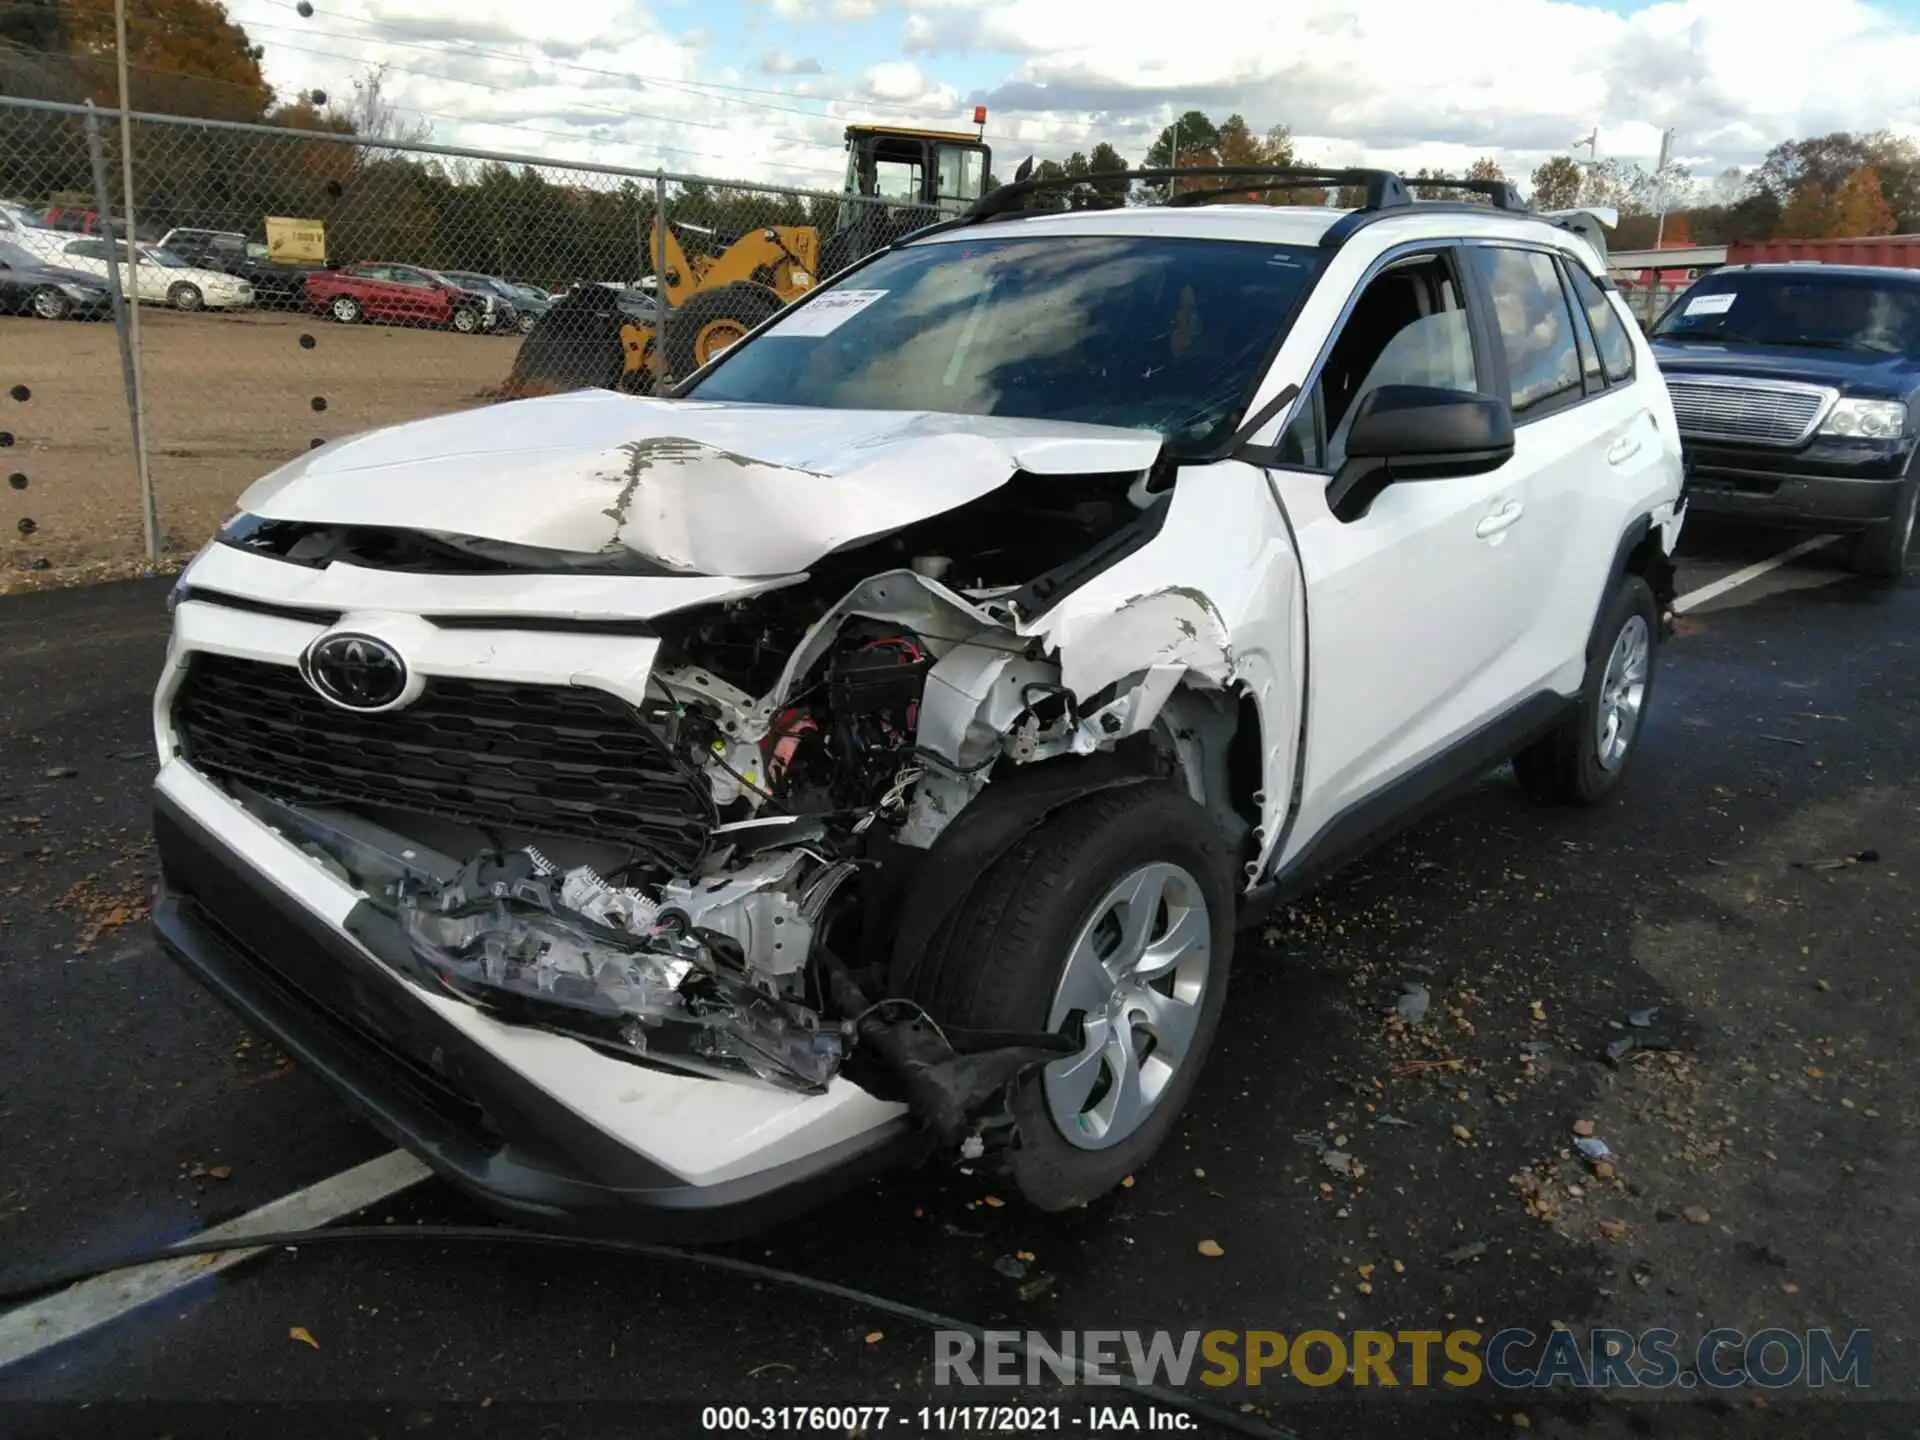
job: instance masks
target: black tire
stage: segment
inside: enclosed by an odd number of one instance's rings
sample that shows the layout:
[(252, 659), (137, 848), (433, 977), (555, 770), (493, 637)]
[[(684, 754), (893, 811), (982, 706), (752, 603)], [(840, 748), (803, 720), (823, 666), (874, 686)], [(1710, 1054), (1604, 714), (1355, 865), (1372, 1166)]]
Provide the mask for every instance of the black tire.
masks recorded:
[(457, 306), (452, 312), (450, 323), (452, 328), (461, 334), (480, 334), (483, 328), (483, 319), (480, 312), (468, 306)]
[(1905, 481), (1893, 516), (1888, 520), (1861, 531), (1851, 538), (1848, 548), (1848, 565), (1855, 573), (1886, 579), (1898, 579), (1904, 576), (1916, 522), (1916, 509), (1920, 504), (1920, 477), (1911, 477)]
[[(1516, 774), (1528, 797), (1542, 804), (1585, 805), (1596, 803), (1618, 783), (1639, 745), (1657, 674), (1659, 615), (1652, 589), (1641, 576), (1623, 575), (1609, 598), (1588, 649), (1586, 674), (1576, 711), (1551, 732), (1513, 757)], [(1611, 764), (1602, 756), (1601, 731), (1602, 708), (1609, 683), (1609, 669), (1624, 635), (1636, 626), (1644, 643), (1645, 665), (1635, 717), (1623, 750)]]
[(1195, 885), (1206, 906), (1205, 974), (1185, 1051), (1136, 1128), (1102, 1149), (1070, 1141), (1048, 1106), (1044, 1072), (1028, 1074), (1014, 1092), (1012, 1107), (1019, 1133), (1010, 1157), (1011, 1177), (1026, 1201), (1043, 1210), (1062, 1210), (1085, 1203), (1113, 1188), (1147, 1161), (1170, 1133), (1203, 1065), (1224, 1005), (1235, 933), (1232, 857), (1218, 827), (1179, 789), (1155, 783), (1103, 792), (1069, 806), (1044, 823), (975, 881), (927, 952), (918, 958), (905, 989), (937, 1019), (975, 1028), (1034, 1032), (1047, 1027), (1072, 945), (1115, 884), (1146, 865), (1176, 865)]
[(170, 287), (167, 293), (168, 304), (176, 310), (185, 313), (195, 312), (204, 308), (204, 296), (199, 287), (189, 282), (178, 282)]
[(72, 311), (72, 303), (66, 295), (55, 287), (47, 286), (33, 291), (30, 302), (31, 312), (38, 318), (54, 321), (65, 319)]
[(530, 311), (523, 311), (518, 314), (516, 325), (519, 334), (524, 336), (532, 332), (537, 322), (539, 317)]
[(768, 287), (746, 283), (737, 283), (693, 294), (686, 304), (668, 313), (666, 331), (666, 352), (672, 380), (683, 380), (726, 347), (718, 342), (729, 336), (735, 339), (780, 311), (783, 301)]
[(340, 323), (347, 324), (359, 323), (364, 318), (364, 309), (360, 302), (350, 296), (337, 296), (329, 302), (328, 309), (333, 319)]

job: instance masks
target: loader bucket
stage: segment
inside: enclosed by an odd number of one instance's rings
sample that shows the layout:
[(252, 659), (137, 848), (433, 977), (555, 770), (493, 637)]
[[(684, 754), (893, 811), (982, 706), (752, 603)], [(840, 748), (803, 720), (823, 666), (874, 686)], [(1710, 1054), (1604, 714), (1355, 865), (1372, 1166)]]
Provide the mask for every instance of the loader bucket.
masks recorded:
[(653, 383), (653, 303), (649, 297), (593, 283), (577, 286), (547, 311), (522, 340), (511, 372), (500, 391), (504, 398), (517, 399), (587, 388), (607, 388), (632, 393), (649, 393)]

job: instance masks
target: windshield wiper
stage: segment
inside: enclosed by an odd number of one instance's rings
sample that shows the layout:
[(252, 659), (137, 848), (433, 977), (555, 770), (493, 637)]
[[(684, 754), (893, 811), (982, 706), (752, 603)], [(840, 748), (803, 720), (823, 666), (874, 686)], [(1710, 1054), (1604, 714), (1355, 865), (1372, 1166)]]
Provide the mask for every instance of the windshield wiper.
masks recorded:
[(1751, 337), (1735, 332), (1725, 331), (1711, 332), (1679, 331), (1655, 332), (1654, 339), (1664, 341), (1685, 341), (1718, 343), (1722, 342), (1743, 343), (1759, 343)]

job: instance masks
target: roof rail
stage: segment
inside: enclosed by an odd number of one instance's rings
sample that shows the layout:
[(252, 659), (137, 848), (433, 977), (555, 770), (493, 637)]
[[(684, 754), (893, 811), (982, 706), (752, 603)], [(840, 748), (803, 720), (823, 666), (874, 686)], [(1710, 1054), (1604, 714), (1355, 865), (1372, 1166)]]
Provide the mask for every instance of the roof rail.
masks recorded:
[[(1160, 183), (1242, 176), (1265, 182), (1231, 189), (1193, 192), (1208, 201), (1254, 190), (1319, 187), (1365, 187), (1365, 210), (1391, 209), (1413, 204), (1412, 197), (1400, 175), (1381, 169), (1324, 169), (1313, 167), (1258, 165), (1232, 165), (1208, 167), (1153, 168), (1023, 180), (1001, 185), (974, 202), (963, 218), (973, 224), (1017, 211), (1019, 201), (1038, 191), (1127, 182)], [(1168, 203), (1204, 203), (1175, 191)]]
[(1505, 180), (1457, 179), (1431, 178), (1419, 175), (1410, 182), (1417, 190), (1435, 189), (1461, 190), (1488, 196), (1494, 208), (1505, 211), (1527, 212), (1531, 207), (1521, 198), (1513, 185)]

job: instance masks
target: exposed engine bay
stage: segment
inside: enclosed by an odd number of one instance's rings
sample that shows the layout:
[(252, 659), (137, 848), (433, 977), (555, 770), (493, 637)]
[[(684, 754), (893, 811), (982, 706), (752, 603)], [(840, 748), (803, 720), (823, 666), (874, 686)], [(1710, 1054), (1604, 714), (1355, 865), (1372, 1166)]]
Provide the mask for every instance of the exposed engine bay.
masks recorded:
[[(1035, 1033), (973, 1032), (926, 1013), (902, 969), (903, 931), (924, 935), (960, 893), (940, 881), (979, 873), (1022, 832), (989, 833), (956, 862), (941, 840), (1036, 772), (1083, 766), (1179, 780), (1251, 862), (1258, 847), (1263, 758), (1222, 615), (1198, 590), (1161, 589), (1060, 605), (1156, 540), (1172, 507), (1171, 478), (1155, 465), (1139, 470), (1018, 475), (944, 511), (819, 555), (804, 572), (766, 579), (742, 597), (670, 609), (626, 629), (653, 647), (641, 699), (592, 691), (626, 732), (643, 732), (661, 769), (595, 808), (568, 799), (577, 760), (600, 739), (566, 713), (529, 723), (464, 676), (382, 715), (348, 721), (286, 677), (317, 715), (288, 725), (279, 744), (210, 744), (190, 665), (175, 716), (187, 760), (220, 779), (250, 812), (367, 898), (387, 928), (361, 941), (417, 983), (510, 1020), (563, 1034), (630, 1061), (816, 1095), (840, 1075), (913, 1109), (952, 1153), (978, 1157), (1009, 1136), (1008, 1082), (1083, 1047), (1077, 1021)], [(635, 541), (596, 552), (409, 528), (344, 525), (270, 514), (242, 516), (222, 542), (278, 569), (461, 577), (602, 571), (657, 585), (696, 586)], [(443, 731), (472, 729), (469, 781), (404, 766), (430, 711)], [(310, 736), (332, 724), (349, 750), (397, 756), (395, 774), (308, 754)], [(499, 772), (552, 777), (500, 813), (473, 798)], [(625, 526), (647, 501), (649, 471), (636, 458), (611, 514)], [(647, 464), (732, 466), (734, 458), (661, 440)], [(245, 723), (271, 727), (290, 696), (281, 695)], [(582, 825), (612, 805), (623, 824)]]

